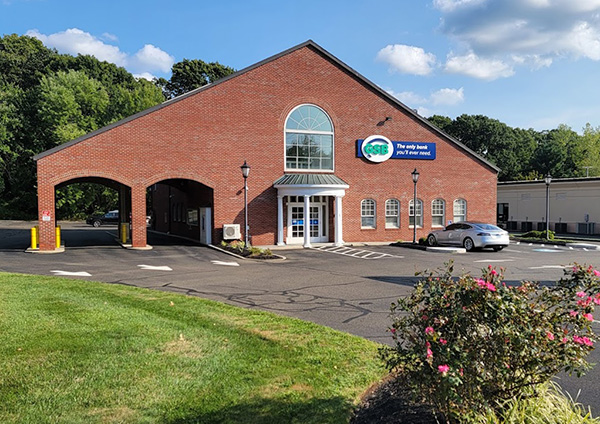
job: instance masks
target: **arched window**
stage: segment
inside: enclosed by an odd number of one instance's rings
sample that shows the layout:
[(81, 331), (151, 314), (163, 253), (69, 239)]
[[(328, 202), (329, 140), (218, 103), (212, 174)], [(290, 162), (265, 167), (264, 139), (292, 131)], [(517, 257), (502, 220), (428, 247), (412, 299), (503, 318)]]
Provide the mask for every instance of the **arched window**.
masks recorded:
[(375, 218), (376, 214), (376, 202), (372, 199), (365, 199), (361, 201), (361, 228), (376, 228), (376, 222)]
[(456, 199), (455, 201), (454, 199), (453, 210), (453, 222), (459, 222), (466, 221), (467, 217), (467, 204), (466, 200), (462, 199)]
[(385, 209), (386, 217), (385, 228), (400, 228), (400, 212), (399, 201), (395, 199), (388, 199), (385, 203)]
[(432, 203), (432, 227), (443, 227), (445, 220), (445, 201), (442, 199), (435, 199)]
[(308, 104), (297, 106), (289, 115), (285, 125), (285, 164), (287, 170), (333, 170), (333, 149), (334, 135), (332, 122), (326, 113), (319, 107)]
[(419, 199), (417, 199), (416, 208), (414, 206), (414, 201), (411, 199), (409, 203), (409, 226), (413, 228), (415, 221), (416, 217), (416, 223), (417, 227), (423, 227), (422, 201)]

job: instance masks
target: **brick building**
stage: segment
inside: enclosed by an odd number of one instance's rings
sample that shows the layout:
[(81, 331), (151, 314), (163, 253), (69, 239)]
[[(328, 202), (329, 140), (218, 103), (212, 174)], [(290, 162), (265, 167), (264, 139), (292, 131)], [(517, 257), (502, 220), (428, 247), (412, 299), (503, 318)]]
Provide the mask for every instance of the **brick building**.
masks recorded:
[[(313, 42), (308, 41), (232, 75), (55, 148), (37, 155), (40, 250), (54, 250), (55, 188), (75, 182), (99, 182), (119, 189), (121, 221), (130, 221), (130, 237), (133, 247), (146, 247), (146, 215), (151, 213), (155, 229), (212, 243), (222, 240), (224, 226), (235, 233), (236, 225), (240, 225), (240, 237), (244, 239), (244, 181), (240, 167), (246, 161), (252, 167), (247, 181), (249, 233), (253, 245), (333, 243), (413, 240), (413, 210), (416, 214), (417, 237), (425, 236), (430, 229), (461, 219), (495, 222), (496, 186), (498, 169), (440, 130)], [(414, 185), (411, 174), (415, 168), (419, 173), (416, 208), (413, 208)]]

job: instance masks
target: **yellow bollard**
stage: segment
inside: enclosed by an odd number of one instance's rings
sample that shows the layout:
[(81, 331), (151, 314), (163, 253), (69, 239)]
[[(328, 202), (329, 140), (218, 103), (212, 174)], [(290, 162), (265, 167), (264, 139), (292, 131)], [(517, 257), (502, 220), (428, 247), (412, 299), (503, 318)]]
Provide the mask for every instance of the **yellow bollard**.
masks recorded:
[(121, 242), (124, 244), (126, 244), (128, 236), (127, 232), (128, 228), (128, 224), (126, 223), (121, 223)]
[(35, 226), (31, 228), (31, 249), (36, 249), (38, 248), (37, 243), (37, 227)]
[(61, 244), (61, 228), (60, 226), (56, 226), (55, 229), (56, 243), (56, 247), (57, 249), (60, 248)]

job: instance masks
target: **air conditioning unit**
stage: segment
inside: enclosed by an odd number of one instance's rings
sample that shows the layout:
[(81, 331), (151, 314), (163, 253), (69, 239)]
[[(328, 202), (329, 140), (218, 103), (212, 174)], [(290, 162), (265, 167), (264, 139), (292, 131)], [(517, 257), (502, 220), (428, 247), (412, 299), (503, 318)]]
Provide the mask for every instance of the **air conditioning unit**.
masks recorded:
[(240, 226), (239, 224), (224, 224), (223, 227), (223, 239), (226, 240), (232, 240), (241, 239), (241, 235)]

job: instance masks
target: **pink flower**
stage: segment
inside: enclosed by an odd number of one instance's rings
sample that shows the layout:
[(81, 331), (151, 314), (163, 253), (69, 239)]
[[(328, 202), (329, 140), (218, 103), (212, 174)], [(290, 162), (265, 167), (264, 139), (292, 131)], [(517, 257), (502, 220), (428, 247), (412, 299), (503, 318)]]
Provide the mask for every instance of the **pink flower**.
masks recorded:
[(593, 315), (591, 313), (587, 313), (582, 315), (583, 317), (584, 318), (591, 322), (592, 320), (593, 322)]
[(547, 334), (548, 339), (552, 341), (555, 339), (555, 336), (553, 335), (554, 334), (548, 331)]
[(464, 375), (464, 371), (463, 368), (460, 368), (459, 371), (460, 376), (463, 376)]
[(450, 367), (447, 365), (439, 365), (438, 367), (438, 371), (444, 375), (449, 371)]
[(582, 298), (586, 296), (586, 293), (582, 291), (580, 291), (576, 293), (576, 296)]
[(600, 294), (599, 294), (595, 296), (593, 300), (595, 304), (600, 305)]
[(480, 278), (476, 280), (478, 287), (483, 288), (485, 288), (487, 284), (488, 283), (484, 280)]
[(577, 311), (573, 311), (573, 310), (569, 312), (569, 313), (571, 317), (575, 317), (579, 314), (578, 313)]
[(593, 346), (593, 342), (587, 337), (583, 337), (582, 340), (585, 345), (589, 346)]
[(599, 271), (596, 269), (594, 269), (593, 272), (596, 277), (600, 277), (600, 271)]
[(568, 340), (567, 337), (565, 337), (561, 339), (562, 343), (567, 343)]
[(442, 345), (446, 345), (447, 344), (447, 340), (443, 338), (440, 338), (439, 340)]
[(498, 274), (498, 273), (494, 268), (491, 272), (491, 273), (493, 276), (497, 276)]
[(433, 357), (433, 353), (431, 349), (429, 348), (427, 348), (426, 354), (426, 358), (429, 359)]
[(428, 335), (430, 335), (434, 333), (434, 331), (433, 327), (430, 327), (430, 326), (425, 329), (425, 333)]
[(486, 286), (487, 289), (494, 292), (496, 291), (496, 287), (491, 283), (487, 283)]
[(396, 329), (395, 328), (391, 328), (390, 331), (393, 335), (394, 334), (396, 333)]

